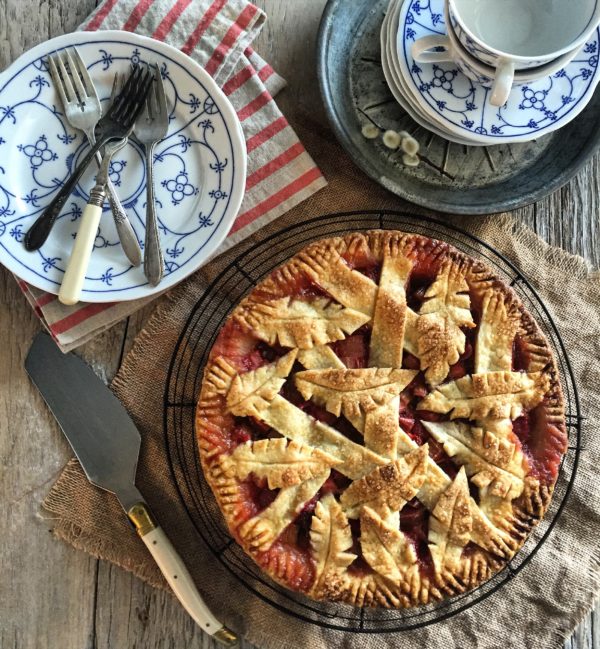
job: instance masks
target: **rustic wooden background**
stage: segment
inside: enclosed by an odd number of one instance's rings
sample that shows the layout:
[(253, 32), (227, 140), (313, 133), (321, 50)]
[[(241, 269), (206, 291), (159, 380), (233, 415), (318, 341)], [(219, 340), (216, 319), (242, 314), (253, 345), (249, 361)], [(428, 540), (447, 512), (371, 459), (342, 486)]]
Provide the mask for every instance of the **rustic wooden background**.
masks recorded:
[[(39, 505), (71, 453), (64, 438), (23, 371), (23, 362), (32, 338), (41, 327), (9, 273), (0, 269), (0, 539), (0, 649), (148, 649), (177, 647), (213, 649), (217, 645), (199, 631), (171, 595), (152, 589), (119, 568), (76, 551), (51, 536), (52, 521), (43, 518)], [(318, 22), (326, 0), (254, 0), (270, 17), (255, 47), (290, 83), (278, 100), (285, 114), (292, 116), (299, 106), (326, 121), (318, 91), (315, 69), (315, 45)], [(585, 257), (597, 268), (600, 260), (599, 160), (597, 156), (569, 185), (543, 201), (517, 212), (519, 217), (549, 242)], [(95, 0), (0, 0), (0, 70), (37, 43), (75, 29), (95, 7)], [(120, 323), (82, 348), (79, 353), (107, 380), (111, 379), (149, 314), (151, 307)], [(565, 644), (565, 649), (600, 649), (600, 605)]]

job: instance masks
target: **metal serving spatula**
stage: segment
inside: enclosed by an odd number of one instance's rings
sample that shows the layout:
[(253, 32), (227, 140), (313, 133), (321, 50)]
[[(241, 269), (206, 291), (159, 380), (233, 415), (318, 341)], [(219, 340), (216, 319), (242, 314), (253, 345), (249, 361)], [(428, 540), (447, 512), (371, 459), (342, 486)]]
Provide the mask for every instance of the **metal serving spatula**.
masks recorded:
[(63, 354), (48, 335), (41, 333), (35, 338), (25, 362), (25, 368), (55, 417), (73, 449), (88, 478), (94, 485), (114, 493), (180, 602), (202, 630), (227, 646), (236, 645), (237, 637), (212, 615), (199, 593), (184, 563), (162, 529), (156, 522), (149, 508), (135, 485), (135, 476), (141, 441), (140, 434), (124, 407), (117, 398), (82, 360), (73, 354)]

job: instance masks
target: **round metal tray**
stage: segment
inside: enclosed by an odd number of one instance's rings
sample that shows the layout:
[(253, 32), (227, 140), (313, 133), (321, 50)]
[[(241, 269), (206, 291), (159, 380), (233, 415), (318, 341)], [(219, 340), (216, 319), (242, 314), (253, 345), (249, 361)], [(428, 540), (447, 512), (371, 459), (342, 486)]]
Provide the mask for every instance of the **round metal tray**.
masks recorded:
[[(380, 30), (389, 0), (373, 0), (369, 2), (350, 2), (346, 0), (329, 0), (322, 17), (318, 40), (318, 72), (321, 91), (331, 124), (341, 144), (360, 168), (379, 183), (399, 196), (419, 205), (444, 212), (468, 214), (483, 214), (513, 210), (539, 200), (568, 182), (595, 152), (600, 144), (600, 92), (596, 92), (587, 108), (573, 121), (558, 131), (528, 143), (479, 147), (451, 143), (420, 126), (397, 104), (388, 87), (381, 67)], [(385, 129), (407, 130), (421, 142), (422, 163), (415, 169), (402, 165), (400, 153), (388, 150), (379, 140), (366, 140), (361, 133), (361, 127), (370, 121)]]
[[(577, 388), (566, 350), (548, 310), (528, 281), (510, 262), (484, 242), (456, 228), (434, 219), (391, 211), (328, 214), (304, 221), (276, 232), (254, 247), (243, 252), (224, 269), (199, 298), (191, 312), (173, 352), (164, 393), (164, 430), (171, 471), (182, 502), (198, 534), (198, 543), (205, 543), (222, 566), (253, 594), (276, 609), (306, 622), (328, 628), (357, 633), (396, 632), (418, 628), (442, 621), (480, 602), (515, 577), (530, 561), (552, 531), (565, 504), (575, 479), (580, 452), (581, 415)], [(347, 605), (315, 601), (285, 588), (269, 579), (230, 535), (212, 492), (203, 475), (199, 459), (194, 428), (195, 409), (205, 363), (216, 336), (230, 312), (245, 295), (274, 269), (313, 240), (377, 228), (412, 232), (446, 241), (465, 253), (488, 264), (499, 277), (512, 286), (546, 335), (557, 360), (565, 402), (569, 447), (561, 465), (552, 501), (545, 517), (532, 532), (522, 548), (504, 568), (481, 586), (458, 596), (415, 609), (397, 610), (358, 608)]]

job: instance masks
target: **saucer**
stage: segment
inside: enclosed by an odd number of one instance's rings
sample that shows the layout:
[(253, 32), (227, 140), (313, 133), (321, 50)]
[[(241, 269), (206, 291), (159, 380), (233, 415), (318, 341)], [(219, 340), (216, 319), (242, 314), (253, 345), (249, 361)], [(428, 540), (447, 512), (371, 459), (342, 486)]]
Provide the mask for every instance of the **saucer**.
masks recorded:
[(431, 124), (429, 120), (417, 105), (413, 104), (404, 94), (400, 86), (400, 81), (394, 68), (392, 57), (393, 55), (390, 49), (390, 30), (389, 26), (393, 24), (392, 14), (388, 11), (382, 25), (381, 34), (381, 59), (382, 69), (388, 86), (394, 98), (397, 102), (416, 123), (442, 137), (449, 138), (450, 136), (444, 131)]
[(411, 56), (411, 45), (420, 38), (433, 34), (444, 35), (446, 31), (444, 21), (444, 0), (431, 0), (426, 4), (416, 0), (399, 1), (399, 26), (397, 37), (397, 57), (407, 90), (431, 122), (442, 125), (445, 130), (471, 143), (486, 144), (513, 143), (533, 140), (562, 127), (575, 118), (589, 102), (600, 79), (598, 64), (598, 50), (600, 42), (600, 28), (596, 31), (580, 52), (565, 68), (543, 79), (513, 89), (506, 104), (498, 108), (488, 103), (491, 90), (475, 83), (459, 71), (454, 63), (416, 63)]
[(431, 117), (425, 113), (413, 99), (404, 86), (396, 51), (396, 36), (398, 28), (398, 17), (403, 0), (391, 0), (381, 28), (381, 55), (382, 69), (389, 88), (398, 103), (418, 124), (439, 136), (452, 142), (465, 145), (479, 145), (450, 132), (442, 124), (432, 121)]

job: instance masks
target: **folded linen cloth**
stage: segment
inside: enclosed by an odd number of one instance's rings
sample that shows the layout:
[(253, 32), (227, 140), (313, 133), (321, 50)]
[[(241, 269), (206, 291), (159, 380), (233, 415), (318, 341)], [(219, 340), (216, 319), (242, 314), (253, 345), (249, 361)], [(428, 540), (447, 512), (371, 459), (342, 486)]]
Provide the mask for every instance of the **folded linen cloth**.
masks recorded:
[[(101, 29), (123, 29), (164, 41), (179, 49), (199, 63), (221, 86), (236, 110), (244, 132), (248, 154), (246, 193), (238, 216), (228, 237), (218, 251), (223, 252), (311, 195), (326, 184), (324, 178), (273, 100), (273, 96), (285, 86), (285, 81), (250, 46), (267, 18), (264, 12), (245, 0), (105, 0), (80, 28), (89, 31)], [(61, 304), (55, 295), (36, 288), (17, 278), (20, 287), (37, 315), (63, 351), (68, 351), (84, 343), (153, 300), (157, 296), (119, 303), (82, 303), (69, 307)]]

